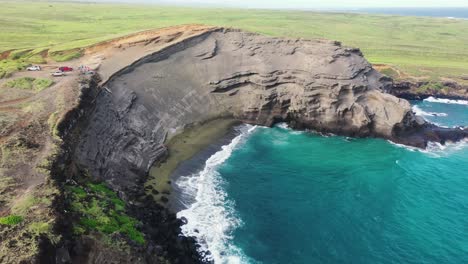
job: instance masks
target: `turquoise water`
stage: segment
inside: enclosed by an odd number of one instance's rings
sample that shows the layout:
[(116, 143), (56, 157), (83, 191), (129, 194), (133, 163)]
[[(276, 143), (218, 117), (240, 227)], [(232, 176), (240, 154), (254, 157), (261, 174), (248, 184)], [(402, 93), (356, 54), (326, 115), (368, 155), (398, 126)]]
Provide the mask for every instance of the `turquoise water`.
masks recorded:
[[(435, 145), (424, 152), (395, 145), (380, 139), (352, 139), (335, 136), (327, 137), (316, 134), (293, 131), (283, 127), (267, 128), (259, 127), (255, 129), (244, 127), (239, 136), (208, 160), (203, 171), (181, 178), (179, 186), (193, 186), (186, 191), (193, 194), (195, 202), (178, 214), (187, 218), (189, 223), (183, 230), (185, 234), (196, 236), (205, 250), (210, 250), (211, 254), (208, 258), (220, 263), (468, 263), (468, 147), (463, 143), (442, 147)], [(425, 119), (447, 126), (468, 125), (468, 105), (444, 103), (418, 102), (419, 109), (427, 113), (445, 113), (445, 115), (425, 115)]]
[(423, 101), (416, 101), (412, 102), (413, 106), (413, 110), (418, 114), (426, 119), (431, 122), (442, 126), (452, 127), (457, 126), (468, 126), (468, 102), (462, 100), (447, 100), (452, 103), (440, 103), (440, 101), (447, 102), (446, 99), (435, 99), (431, 98)]

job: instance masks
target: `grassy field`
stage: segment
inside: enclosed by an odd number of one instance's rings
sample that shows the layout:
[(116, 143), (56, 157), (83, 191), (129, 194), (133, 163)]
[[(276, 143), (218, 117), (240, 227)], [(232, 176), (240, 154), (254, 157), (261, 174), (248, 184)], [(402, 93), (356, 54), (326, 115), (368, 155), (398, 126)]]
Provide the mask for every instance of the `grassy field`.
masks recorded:
[(57, 51), (80, 47), (118, 36), (141, 30), (181, 24), (194, 23), (235, 27), (268, 35), (309, 38), (327, 38), (341, 41), (346, 45), (359, 47), (372, 63), (393, 65), (403, 71), (412, 75), (433, 77), (442, 76), (459, 76), (468, 74), (468, 20), (436, 18), (425, 18), (373, 15), (303, 12), (299, 11), (247, 10), (229, 9), (203, 9), (161, 6), (146, 6), (142, 5), (36, 2), (19, 1), (11, 2), (0, 1), (0, 51), (31, 48), (39, 50), (44, 47)]

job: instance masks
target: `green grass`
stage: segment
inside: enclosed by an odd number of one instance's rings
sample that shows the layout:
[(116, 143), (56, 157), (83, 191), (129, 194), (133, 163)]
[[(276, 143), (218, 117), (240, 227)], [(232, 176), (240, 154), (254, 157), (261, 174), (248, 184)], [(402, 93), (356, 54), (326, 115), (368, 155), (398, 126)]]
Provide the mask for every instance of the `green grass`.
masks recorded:
[(31, 50), (14, 50), (9, 54), (8, 58), (12, 60), (17, 60), (22, 58), (27, 57)]
[(422, 92), (427, 92), (431, 91), (438, 92), (446, 90), (449, 90), (450, 88), (445, 86), (441, 83), (437, 82), (430, 82), (426, 84), (421, 86), (417, 89), (417, 91)]
[(16, 225), (22, 222), (23, 221), (23, 217), (22, 216), (14, 215), (8, 215), (10, 216), (0, 217), (0, 225), (6, 225), (11, 226)]
[(79, 49), (75, 49), (73, 50), (61, 51), (55, 52), (51, 54), (52, 59), (57, 62), (62, 62), (71, 60), (79, 58), (83, 55), (83, 51)]
[(49, 79), (42, 78), (38, 78), (33, 81), (33, 86), (36, 91), (40, 91), (53, 85), (54, 83), (54, 81)]
[(88, 183), (85, 188), (74, 186), (66, 187), (71, 198), (71, 208), (76, 214), (80, 216), (76, 221), (74, 228), (74, 233), (78, 235), (93, 231), (98, 231), (104, 234), (109, 235), (115, 233), (119, 233), (125, 235), (130, 239), (140, 244), (144, 244), (145, 240), (143, 234), (137, 229), (138, 221), (125, 213), (125, 203), (118, 197), (116, 193), (103, 184), (96, 184)]
[(30, 77), (24, 77), (16, 79), (7, 82), (4, 86), (10, 88), (14, 88), (28, 90), (32, 90), (33, 88), (33, 83), (35, 79)]
[(33, 234), (37, 236), (41, 234), (49, 234), (51, 230), (51, 226), (49, 223), (45, 222), (33, 222), (35, 223), (31, 223), (28, 227), (28, 231)]
[(136, 31), (190, 23), (198, 23), (221, 26), (230, 26), (268, 35), (309, 38), (327, 38), (341, 41), (346, 45), (359, 47), (372, 63), (381, 63), (393, 65), (410, 74), (430, 77), (445, 76), (459, 76), (468, 70), (468, 50), (465, 45), (468, 41), (468, 20), (455, 19), (349, 14), (290, 11), (223, 9), (203, 9), (147, 5), (106, 4), (10, 1), (1, 3), (0, 14), (0, 50), (18, 49), (49, 48), (53, 51), (67, 50), (81, 47)]
[(15, 79), (9, 81), (4, 84), (5, 87), (12, 88), (28, 90), (33, 90), (38, 92), (53, 85), (53, 81), (49, 79), (39, 78), (26, 77), (23, 77)]
[[(33, 50), (29, 49), (20, 49), (11, 51), (6, 58), (0, 61), (0, 79), (6, 77), (4, 78), (11, 76), (12, 73), (20, 70), (24, 70), (28, 66), (32, 64), (43, 64), (47, 62), (41, 54), (45, 49), (41, 48)], [(0, 36), (2, 35), (0, 32)]]
[(27, 61), (32, 64), (45, 64), (46, 62), (46, 60), (40, 55), (34, 55), (32, 56), (27, 58)]
[(31, 208), (33, 206), (39, 203), (40, 202), (32, 193), (28, 193), (23, 197), (16, 201), (16, 202), (12, 208), (11, 210), (16, 214), (21, 215), (23, 216), (27, 214), (27, 213)]
[[(51, 199), (46, 196), (40, 195), (39, 197), (37, 193), (32, 193), (30, 192), (21, 197), (22, 198), (17, 199), (11, 209), (11, 210), (15, 215), (26, 216), (30, 210), (32, 210), (34, 206), (42, 205), (43, 206), (50, 206), (52, 202)], [(44, 192), (49, 191), (46, 189), (40, 190)]]
[(10, 77), (12, 73), (24, 69), (31, 64), (31, 63), (25, 60), (16, 60), (6, 59), (0, 61), (0, 79)]
[(391, 68), (386, 68), (382, 70), (379, 71), (383, 74), (395, 79), (396, 78), (400, 77), (399, 76), (398, 72)]

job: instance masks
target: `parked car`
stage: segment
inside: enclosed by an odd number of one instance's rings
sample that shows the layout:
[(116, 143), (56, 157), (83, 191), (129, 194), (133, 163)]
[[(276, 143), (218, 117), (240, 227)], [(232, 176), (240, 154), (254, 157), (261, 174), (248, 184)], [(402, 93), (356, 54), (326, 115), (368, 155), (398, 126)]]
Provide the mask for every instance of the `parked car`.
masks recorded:
[(64, 72), (68, 72), (73, 71), (73, 68), (66, 66), (62, 66), (64, 67), (60, 67), (59, 70), (60, 71)]
[(37, 65), (35, 65), (25, 68), (29, 71), (41, 71), (41, 67)]
[(65, 73), (62, 71), (57, 71), (50, 74), (55, 77), (65, 76)]

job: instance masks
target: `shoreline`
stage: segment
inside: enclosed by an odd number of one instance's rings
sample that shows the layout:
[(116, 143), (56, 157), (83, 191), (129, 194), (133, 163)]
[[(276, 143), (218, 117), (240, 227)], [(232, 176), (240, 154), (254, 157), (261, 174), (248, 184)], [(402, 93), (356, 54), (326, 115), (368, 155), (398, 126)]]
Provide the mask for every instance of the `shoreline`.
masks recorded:
[(182, 132), (169, 139), (166, 144), (169, 153), (168, 158), (158, 164), (154, 164), (150, 169), (147, 180), (145, 183), (145, 189), (148, 195), (152, 196), (155, 201), (160, 204), (168, 207), (172, 211), (171, 201), (174, 197), (172, 194), (173, 190), (172, 181), (174, 172), (185, 162), (197, 156), (200, 152), (209, 151), (215, 146), (217, 141), (221, 141), (234, 130), (232, 128), (241, 123), (241, 122), (233, 118), (217, 118), (185, 128)]
[[(215, 154), (221, 150), (225, 146), (229, 145), (235, 137), (239, 136), (241, 132), (235, 128), (242, 126), (242, 122), (230, 127), (223, 136), (214, 140), (207, 146), (198, 152), (189, 159), (182, 161), (176, 169), (172, 171), (170, 177), (173, 183), (176, 183), (180, 177), (192, 175), (201, 171), (207, 166), (206, 162)], [(175, 184), (172, 184), (172, 192), (169, 198), (168, 207), (172, 212), (179, 212), (188, 208), (188, 204), (192, 205), (195, 201), (192, 197), (188, 197), (180, 187)]]

